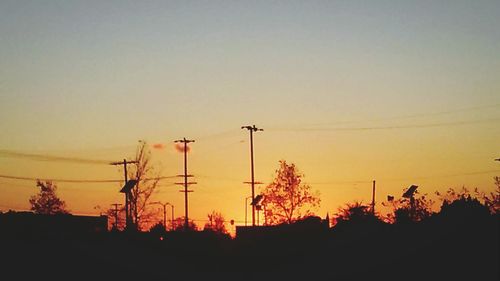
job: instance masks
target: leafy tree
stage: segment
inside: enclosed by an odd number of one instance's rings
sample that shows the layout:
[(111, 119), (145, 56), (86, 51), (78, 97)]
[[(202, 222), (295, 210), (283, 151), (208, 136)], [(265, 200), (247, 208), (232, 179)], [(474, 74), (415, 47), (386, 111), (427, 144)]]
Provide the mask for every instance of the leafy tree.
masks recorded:
[(313, 193), (310, 186), (302, 182), (304, 175), (300, 173), (294, 164), (287, 164), (285, 160), (281, 160), (279, 169), (276, 170), (276, 176), (272, 183), (265, 187), (262, 193), (263, 198), (262, 204), (264, 208), (265, 219), (267, 224), (290, 223), (304, 216), (308, 216), (313, 215), (310, 208), (319, 206), (320, 200), (318, 192)]
[(151, 227), (149, 230), (150, 233), (160, 236), (160, 235), (164, 235), (166, 232), (165, 227), (162, 222), (158, 222), (158, 223)]
[(50, 215), (57, 214), (67, 214), (66, 206), (65, 202), (58, 197), (56, 193), (57, 187), (52, 181), (48, 181), (44, 182), (37, 180), (36, 186), (40, 188), (40, 192), (29, 199), (31, 206), (31, 210), (38, 214), (46, 214)]
[(209, 221), (205, 224), (204, 229), (204, 230), (209, 231), (211, 231), (223, 234), (227, 234), (227, 230), (225, 226), (225, 220), (222, 214), (218, 212), (214, 211), (213, 211), (209, 214), (208, 215), (208, 219)]
[(500, 178), (495, 177), (497, 188), (496, 194), (492, 192), (489, 195), (474, 188), (474, 195), (465, 187), (457, 191), (452, 188), (449, 189), (444, 193), (435, 192), (442, 200), (441, 213), (451, 213), (460, 211), (464, 213), (468, 213), (472, 214), (476, 211), (484, 213), (485, 210), (493, 214), (498, 213), (500, 192)]

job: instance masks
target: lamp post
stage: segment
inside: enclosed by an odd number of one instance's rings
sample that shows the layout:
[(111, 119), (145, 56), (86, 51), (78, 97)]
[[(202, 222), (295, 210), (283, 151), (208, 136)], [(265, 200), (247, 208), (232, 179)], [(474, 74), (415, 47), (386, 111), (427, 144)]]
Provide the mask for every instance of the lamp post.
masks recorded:
[(174, 222), (174, 205), (171, 204), (167, 202), (166, 205), (169, 205), (171, 208), (171, 230), (173, 231), (175, 229)]
[(166, 206), (169, 205), (172, 207), (172, 225), (173, 223), (173, 205), (172, 205), (169, 203), (168, 202), (164, 203), (157, 201), (156, 202), (152, 202), (149, 204), (158, 204), (162, 206), (163, 208), (163, 223), (165, 230), (166, 231), (167, 231), (166, 218)]
[[(252, 200), (254, 200), (255, 194), (255, 187), (254, 168), (254, 161), (253, 140), (253, 134), (254, 132), (263, 131), (263, 129), (258, 128), (254, 125), (252, 126), (242, 126), (241, 129), (246, 129), (249, 131), (250, 135), (250, 148), (251, 168), (251, 180), (252, 196)], [(255, 205), (252, 205), (252, 226), (255, 226)]]

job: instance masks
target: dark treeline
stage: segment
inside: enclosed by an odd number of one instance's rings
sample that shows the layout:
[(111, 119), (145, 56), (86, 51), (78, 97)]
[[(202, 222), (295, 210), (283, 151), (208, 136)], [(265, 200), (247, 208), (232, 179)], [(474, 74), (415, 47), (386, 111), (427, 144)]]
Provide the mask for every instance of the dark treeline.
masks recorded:
[[(35, 225), (21, 223), (8, 213), (0, 215), (2, 269), (4, 276), (15, 276), (16, 280), (56, 278), (70, 280), (76, 278), (96, 279), (181, 280), (205, 279), (210, 280), (365, 280), (369, 278), (382, 280), (499, 280), (499, 215), (494, 206), (485, 203), (468, 194), (456, 194), (453, 198), (444, 200), (439, 212), (415, 216), (416, 210), (402, 208), (394, 221), (383, 220), (366, 206), (355, 204), (345, 209), (343, 215), (338, 215), (335, 226), (331, 227), (319, 217), (308, 217), (293, 223), (274, 226), (240, 228), (235, 239), (215, 231), (165, 231), (157, 227), (148, 232), (97, 232), (66, 229), (39, 228)], [(55, 216), (71, 216), (65, 214)]]

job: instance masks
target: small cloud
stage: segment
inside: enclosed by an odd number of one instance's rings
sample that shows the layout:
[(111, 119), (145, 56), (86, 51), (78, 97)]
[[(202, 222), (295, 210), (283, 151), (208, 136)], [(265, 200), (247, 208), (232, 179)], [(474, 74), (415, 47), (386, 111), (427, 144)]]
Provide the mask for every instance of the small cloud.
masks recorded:
[[(175, 149), (179, 152), (184, 152), (184, 144), (176, 143), (175, 145)], [(188, 152), (191, 150), (189, 146), (186, 146), (187, 153)]]
[(165, 145), (161, 143), (156, 143), (151, 146), (155, 149), (157, 149), (161, 150), (165, 148)]

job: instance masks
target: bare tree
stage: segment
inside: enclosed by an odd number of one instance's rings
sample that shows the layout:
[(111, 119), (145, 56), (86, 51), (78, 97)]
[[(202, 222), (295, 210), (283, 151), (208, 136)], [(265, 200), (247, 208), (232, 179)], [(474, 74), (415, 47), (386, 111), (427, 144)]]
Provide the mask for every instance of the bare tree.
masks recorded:
[[(185, 221), (184, 217), (177, 217), (174, 221), (174, 231), (185, 231), (185, 229), (184, 225)], [(189, 220), (188, 225), (188, 231), (196, 231), (198, 230), (198, 226), (196, 224), (193, 220)]]
[(126, 225), (125, 221), (126, 221), (125, 209), (126, 208), (122, 207), (116, 210), (114, 208), (110, 208), (106, 210), (106, 214), (108, 217), (108, 229), (115, 231), (120, 231), (124, 229)]
[(227, 234), (227, 230), (225, 227), (225, 221), (224, 216), (219, 212), (213, 211), (209, 214), (208, 215), (208, 219), (209, 221), (205, 224), (204, 229), (205, 230), (211, 231), (223, 234)]
[(262, 205), (264, 206), (265, 217), (268, 224), (276, 224), (285, 222), (290, 223), (305, 216), (313, 215), (311, 208), (319, 206), (320, 200), (318, 192), (313, 193), (310, 186), (302, 182), (303, 176), (298, 170), (294, 164), (287, 164), (285, 160), (281, 160), (279, 169), (276, 170), (276, 176), (272, 183), (265, 187), (262, 193), (263, 197)]
[[(499, 214), (500, 212), (500, 177), (496, 176), (494, 178), (496, 189), (496, 190), (487, 194), (483, 192), (483, 193), (478, 194), (483, 200), (485, 204), (489, 208), (491, 213), (495, 214)], [(478, 193), (477, 190), (476, 193)]]
[(137, 180), (137, 184), (132, 188), (130, 201), (131, 203), (131, 210), (133, 222), (139, 230), (147, 229), (147, 224), (151, 222), (159, 213), (155, 210), (147, 208), (150, 199), (157, 186), (160, 179), (159, 172), (155, 170), (151, 162), (151, 152), (146, 142), (141, 140), (136, 152), (135, 161), (137, 161), (136, 165), (129, 170), (129, 178)]
[(40, 188), (40, 192), (29, 199), (31, 206), (31, 210), (38, 214), (47, 214), (51, 215), (56, 214), (64, 214), (68, 213), (65, 202), (60, 199), (56, 194), (57, 186), (52, 181), (48, 181), (44, 182), (37, 180), (36, 186)]

